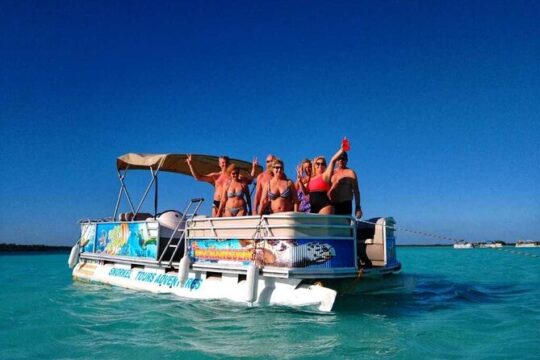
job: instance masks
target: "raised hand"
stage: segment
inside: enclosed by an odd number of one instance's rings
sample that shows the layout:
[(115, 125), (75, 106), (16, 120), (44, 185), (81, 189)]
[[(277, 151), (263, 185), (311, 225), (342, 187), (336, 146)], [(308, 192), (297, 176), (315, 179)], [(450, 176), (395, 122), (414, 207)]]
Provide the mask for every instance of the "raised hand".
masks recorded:
[(298, 181), (299, 180), (303, 179), (302, 178), (302, 165), (298, 165), (296, 168)]

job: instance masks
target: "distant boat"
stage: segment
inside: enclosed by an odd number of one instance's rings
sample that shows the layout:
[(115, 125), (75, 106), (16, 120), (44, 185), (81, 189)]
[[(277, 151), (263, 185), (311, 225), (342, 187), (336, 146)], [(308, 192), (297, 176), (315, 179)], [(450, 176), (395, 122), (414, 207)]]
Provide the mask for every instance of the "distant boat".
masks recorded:
[(479, 243), (477, 245), (478, 248), (502, 248), (503, 246), (504, 245), (500, 242), (496, 242), (490, 241), (489, 242)]
[(521, 247), (525, 248), (536, 247), (540, 247), (540, 242), (536, 242), (531, 240), (519, 240), (515, 245), (515, 247)]
[(469, 242), (463, 241), (465, 240), (461, 240), (455, 243), (454, 242), (453, 248), (456, 249), (471, 249), (473, 248), (473, 244)]

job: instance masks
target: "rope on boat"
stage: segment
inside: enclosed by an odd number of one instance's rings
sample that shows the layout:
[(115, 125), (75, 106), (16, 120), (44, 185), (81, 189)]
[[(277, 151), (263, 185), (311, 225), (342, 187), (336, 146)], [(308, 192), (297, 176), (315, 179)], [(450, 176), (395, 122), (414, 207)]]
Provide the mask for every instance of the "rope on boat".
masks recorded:
[[(457, 239), (450, 237), (442, 235), (430, 233), (422, 231), (407, 229), (405, 228), (388, 225), (383, 225), (387, 228), (398, 231), (402, 231), (420, 235), (446, 240), (450, 240), (451, 241), (456, 242), (463, 239)], [(358, 219), (356, 221), (361, 222), (373, 225), (380, 226), (382, 226), (380, 224), (376, 224), (376, 223), (364, 220)]]
[[(255, 231), (252, 237), (253, 243), (253, 249), (252, 260), (257, 263), (257, 256), (258, 244), (262, 242), (260, 240), (264, 239), (261, 233), (262, 229), (262, 224), (264, 219), (265, 218), (261, 215), (260, 219), (255, 229)], [(263, 250), (262, 258), (260, 261), (261, 265), (264, 266), (264, 247)]]
[[(453, 241), (453, 242), (457, 242), (465, 239), (458, 239), (442, 235), (425, 232), (423, 231), (413, 230), (405, 228), (388, 225), (383, 225), (387, 228), (397, 231), (402, 231), (434, 238)], [(525, 252), (505, 249), (501, 248), (490, 248), (497, 250), (507, 252), (514, 254), (522, 255), (531, 257), (536, 258), (540, 258), (540, 255)], [(377, 226), (383, 226), (377, 223), (359, 219), (355, 219), (360, 222)]]

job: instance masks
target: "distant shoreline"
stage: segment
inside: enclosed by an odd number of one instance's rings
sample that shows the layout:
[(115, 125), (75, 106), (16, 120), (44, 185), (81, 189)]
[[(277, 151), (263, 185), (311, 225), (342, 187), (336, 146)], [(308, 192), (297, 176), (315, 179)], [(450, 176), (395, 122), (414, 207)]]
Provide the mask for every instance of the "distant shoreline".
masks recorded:
[[(37, 244), (29, 245), (25, 245), (0, 243), (0, 253), (28, 252), (68, 252), (71, 250), (71, 246), (61, 246), (41, 245)], [(397, 247), (452, 247), (454, 244), (396, 244)], [(506, 246), (514, 246), (514, 243), (507, 243)]]
[(454, 245), (452, 244), (396, 244), (397, 247), (451, 247)]
[(11, 244), (0, 243), (0, 253), (26, 252), (69, 252), (72, 247), (66, 246), (61, 246), (39, 245), (25, 245)]

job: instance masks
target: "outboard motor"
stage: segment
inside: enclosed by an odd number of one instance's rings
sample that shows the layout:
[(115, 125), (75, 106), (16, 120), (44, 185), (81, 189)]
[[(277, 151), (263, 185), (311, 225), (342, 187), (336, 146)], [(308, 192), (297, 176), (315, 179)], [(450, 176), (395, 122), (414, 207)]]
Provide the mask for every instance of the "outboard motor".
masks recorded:
[[(159, 224), (159, 234), (158, 257), (164, 261), (179, 261), (184, 253), (184, 244), (179, 241), (185, 229), (185, 220), (180, 212), (173, 210), (168, 210), (158, 215), (157, 220)], [(180, 248), (176, 247), (180, 244)]]
[(160, 227), (160, 238), (165, 238), (169, 239), (175, 230), (174, 238), (179, 238), (185, 226), (185, 219), (183, 222), (182, 218), (183, 216), (181, 212), (173, 210), (169, 210), (162, 213), (157, 217)]

